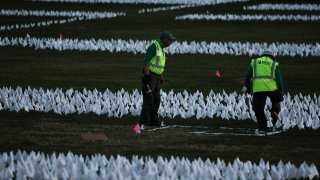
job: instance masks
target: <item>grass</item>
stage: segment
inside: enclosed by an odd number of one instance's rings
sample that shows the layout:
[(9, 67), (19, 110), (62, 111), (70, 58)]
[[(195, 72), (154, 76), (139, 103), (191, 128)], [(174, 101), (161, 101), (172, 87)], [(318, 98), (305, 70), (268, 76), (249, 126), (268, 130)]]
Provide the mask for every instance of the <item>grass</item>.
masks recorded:
[[(85, 86), (88, 90), (96, 88), (103, 92), (107, 87), (114, 92), (122, 88), (127, 90), (140, 89), (141, 84), (140, 79), (143, 63), (143, 54), (136, 55), (123, 53), (118, 53), (110, 54), (102, 52), (74, 52), (72, 51), (60, 52), (48, 50), (35, 51), (30, 48), (18, 48), (6, 47), (0, 49), (2, 57), (0, 63), (1, 70), (0, 75), (0, 82), (1, 86), (9, 86), (13, 87), (20, 86), (25, 88), (28, 86), (34, 87), (53, 88), (57, 87), (67, 89), (72, 88), (82, 90)], [(167, 91), (172, 89), (175, 91), (182, 91), (185, 89), (189, 92), (202, 91), (205, 95), (212, 90), (216, 92), (221, 92), (224, 90), (228, 92), (240, 91), (243, 85), (245, 73), (249, 65), (251, 58), (243, 56), (179, 55), (168, 56), (168, 61), (164, 76), (167, 81), (162, 90)], [(295, 94), (299, 93), (308, 94), (318, 93), (320, 89), (320, 81), (317, 80), (320, 75), (318, 69), (320, 62), (317, 57), (299, 58), (301, 57), (279, 57), (280, 68), (283, 75), (285, 91)], [(215, 78), (215, 72), (218, 68), (221, 74), (221, 78)], [(13, 50), (19, 53), (12, 54)], [(309, 82), (305, 82), (306, 78), (308, 78)]]
[[(233, 161), (237, 156), (242, 160), (248, 160), (259, 162), (260, 158), (275, 163), (281, 160), (301, 164), (304, 160), (308, 163), (315, 163), (319, 168), (320, 144), (319, 131), (293, 129), (277, 135), (264, 137), (230, 136), (231, 135), (212, 136), (196, 135), (188, 132), (199, 130), (194, 126), (207, 126), (211, 132), (231, 132), (220, 127), (249, 128), (256, 128), (257, 124), (250, 120), (240, 121), (228, 121), (217, 118), (197, 120), (193, 118), (185, 120), (178, 117), (174, 119), (162, 119), (168, 124), (177, 124), (193, 126), (194, 128), (178, 128), (145, 133), (138, 135), (134, 134), (132, 128), (138, 121), (137, 117), (126, 116), (120, 119), (98, 116), (93, 114), (60, 116), (52, 113), (23, 112), (0, 111), (0, 152), (23, 150), (29, 151), (60, 152), (69, 152), (87, 154), (102, 153), (108, 155), (122, 155), (130, 157), (134, 155), (143, 155), (155, 157), (162, 155), (166, 157), (174, 156), (187, 157), (193, 159), (201, 158), (214, 160), (219, 157), (227, 161)], [(39, 37), (58, 37), (60, 33), (69, 38), (96, 38), (109, 39), (114, 38), (148, 40), (158, 37), (163, 30), (171, 30), (179, 41), (191, 41), (276, 42), (314, 43), (319, 41), (319, 32), (320, 24), (316, 22), (266, 22), (174, 21), (174, 16), (192, 13), (203, 13), (207, 11), (211, 13), (260, 14), (279, 14), (283, 12), (249, 12), (241, 10), (243, 5), (247, 5), (274, 1), (253, 1), (242, 3), (235, 3), (213, 6), (208, 6), (171, 11), (138, 15), (138, 10), (143, 8), (158, 7), (154, 5), (111, 5), (107, 4), (91, 5), (66, 3), (62, 5), (58, 3), (41, 3), (12, 0), (5, 0), (0, 2), (1, 9), (69, 10), (104, 11), (125, 11), (127, 16), (118, 18), (87, 21), (80, 21), (68, 24), (28, 29), (5, 31), (0, 32), (1, 37), (7, 36), (12, 37), (29, 35)], [(10, 47), (0, 47), (0, 86), (46, 88), (81, 89), (96, 89), (103, 91), (108, 88), (113, 91), (140, 89), (140, 79), (143, 62), (143, 54), (136, 55), (123, 53), (90, 52), (41, 50), (36, 51), (32, 48)], [(194, 92), (198, 90), (206, 94), (213, 90), (217, 92), (239, 92), (243, 85), (243, 79), (251, 57), (246, 56), (198, 55), (169, 55), (165, 74), (166, 82), (163, 90), (168, 92), (169, 90)], [(285, 84), (285, 91), (291, 94), (319, 94), (320, 88), (320, 73), (318, 69), (320, 62), (318, 57), (278, 57)], [(14, 17), (0, 16), (0, 24), (5, 25), (25, 22), (42, 21), (49, 18), (35, 17)], [(91, 142), (81, 141), (81, 134), (104, 134), (108, 137), (107, 141)], [(218, 68), (221, 73), (221, 78), (217, 78), (213, 75)], [(278, 2), (289, 3), (302, 3), (299, 1), (284, 1)], [(319, 3), (316, 1), (308, 0), (303, 3)], [(311, 12), (299, 12), (307, 15)]]
[[(100, 153), (108, 155), (107, 156), (119, 154), (130, 158), (133, 154), (148, 156), (155, 158), (159, 155), (169, 158), (172, 156), (185, 157), (192, 159), (198, 158), (216, 160), (217, 156), (226, 161), (232, 161), (238, 157), (243, 161), (251, 160), (258, 163), (261, 158), (272, 163), (278, 163), (280, 159), (285, 162), (289, 161), (295, 164), (300, 164), (305, 160), (308, 164), (315, 163), (318, 167), (320, 162), (316, 157), (319, 155), (319, 141), (320, 143), (319, 131), (291, 129), (287, 132), (276, 135), (263, 137), (223, 135), (219, 136), (197, 135), (189, 132), (202, 131), (233, 133), (241, 133), (240, 129), (230, 130), (223, 129), (223, 127), (234, 128), (256, 128), (256, 124), (250, 120), (238, 121), (227, 121), (219, 119), (185, 120), (179, 118), (173, 119), (163, 119), (167, 124), (184, 125), (188, 125), (192, 128), (172, 128), (136, 134), (133, 131), (134, 124), (138, 122), (136, 117), (127, 116), (120, 119), (115, 118), (107, 119), (103, 116), (99, 116), (91, 114), (78, 116), (78, 115), (59, 116), (51, 113), (22, 112), (18, 113), (14, 113), (3, 110), (0, 114), (3, 119), (0, 124), (3, 129), (1, 132), (0, 151), (15, 151), (18, 149), (29, 151), (33, 150), (42, 151), (47, 153), (58, 152), (66, 152), (70, 151), (74, 153), (88, 155), (95, 153)], [(81, 140), (81, 135), (85, 134), (105, 134), (109, 140), (103, 141), (94, 141), (90, 142)]]

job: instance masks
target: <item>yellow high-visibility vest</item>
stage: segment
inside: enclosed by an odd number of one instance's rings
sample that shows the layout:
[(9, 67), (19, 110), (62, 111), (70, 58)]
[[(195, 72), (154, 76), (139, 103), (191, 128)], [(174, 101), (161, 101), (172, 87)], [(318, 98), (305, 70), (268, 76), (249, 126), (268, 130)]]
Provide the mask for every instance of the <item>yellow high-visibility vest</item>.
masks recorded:
[(150, 71), (156, 74), (161, 75), (163, 73), (165, 65), (166, 59), (165, 53), (163, 49), (159, 43), (159, 42), (155, 40), (154, 39), (150, 45), (155, 44), (156, 46), (156, 53), (154, 57), (151, 60), (149, 64), (150, 66)]
[(274, 91), (278, 89), (275, 78), (275, 69), (280, 64), (274, 61), (270, 58), (266, 56), (264, 56), (259, 58), (251, 60), (251, 64), (253, 71), (253, 80), (252, 85), (253, 93), (257, 92), (266, 91)]

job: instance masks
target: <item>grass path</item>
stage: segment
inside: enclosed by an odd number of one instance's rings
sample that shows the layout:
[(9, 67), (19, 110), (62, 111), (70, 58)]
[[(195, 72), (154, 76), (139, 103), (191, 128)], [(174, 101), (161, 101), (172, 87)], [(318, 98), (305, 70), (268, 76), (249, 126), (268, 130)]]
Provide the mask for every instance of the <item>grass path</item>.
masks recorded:
[[(228, 135), (228, 133), (243, 133), (245, 129), (251, 129), (256, 128), (256, 124), (250, 120), (240, 121), (229, 121), (218, 119), (210, 119), (196, 120), (194, 119), (184, 120), (177, 118), (173, 120), (167, 119), (163, 119), (166, 124), (171, 125), (189, 126), (190, 127), (170, 128), (155, 131), (143, 132), (140, 134), (135, 134), (133, 130), (134, 125), (138, 122), (136, 117), (127, 116), (120, 119), (113, 118), (109, 119), (104, 116), (99, 116), (91, 114), (85, 115), (76, 115), (60, 116), (50, 113), (42, 113), (28, 112), (14, 113), (6, 111), (1, 111), (0, 114), (1, 119), (0, 124), (1, 127), (0, 152), (22, 150), (33, 151), (43, 151), (48, 153), (57, 152), (66, 152), (70, 151), (74, 153), (90, 155), (98, 152), (108, 156), (120, 154), (129, 157), (133, 155), (141, 155), (155, 157), (159, 155), (170, 158), (172, 156), (187, 157), (191, 159), (196, 159), (200, 157), (204, 159), (209, 158), (214, 161), (219, 157), (228, 161), (232, 161), (237, 157), (244, 161), (249, 160), (259, 163), (260, 158), (262, 158), (276, 164), (279, 160), (288, 161), (297, 164), (301, 164), (304, 160), (308, 163), (315, 163), (318, 168), (320, 165), (320, 161), (315, 157), (320, 157), (320, 141), (319, 130), (315, 131), (310, 129), (304, 130), (292, 129), (283, 133), (270, 136), (259, 137), (255, 136), (242, 136)], [(105, 135), (108, 139), (104, 141), (85, 141), (80, 138), (84, 135)], [(200, 135), (189, 133), (196, 131), (204, 131), (202, 130), (219, 133), (226, 133), (226, 135)]]

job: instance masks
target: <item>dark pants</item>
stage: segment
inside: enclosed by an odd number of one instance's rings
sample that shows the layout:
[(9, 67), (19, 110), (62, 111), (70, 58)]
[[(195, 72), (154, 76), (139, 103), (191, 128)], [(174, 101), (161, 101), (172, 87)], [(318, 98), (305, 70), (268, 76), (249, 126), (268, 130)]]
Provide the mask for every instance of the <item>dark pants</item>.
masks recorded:
[(143, 103), (142, 108), (140, 116), (140, 124), (155, 125), (159, 125), (158, 118), (158, 111), (160, 103), (160, 90), (161, 86), (160, 79), (160, 75), (155, 74), (151, 72), (149, 76), (143, 75), (142, 79), (142, 83)]
[[(264, 112), (264, 108), (266, 103), (266, 98), (268, 97), (271, 99), (272, 107), (270, 110), (271, 113), (276, 112), (277, 114), (279, 113), (281, 109), (280, 104), (279, 95), (278, 91), (269, 91), (271, 92), (265, 91), (267, 92), (255, 92), (253, 95), (253, 101), (252, 106), (253, 104), (253, 109), (255, 113), (257, 120), (259, 129), (263, 130), (267, 130), (267, 120)], [(277, 120), (273, 120), (274, 125), (276, 121)]]

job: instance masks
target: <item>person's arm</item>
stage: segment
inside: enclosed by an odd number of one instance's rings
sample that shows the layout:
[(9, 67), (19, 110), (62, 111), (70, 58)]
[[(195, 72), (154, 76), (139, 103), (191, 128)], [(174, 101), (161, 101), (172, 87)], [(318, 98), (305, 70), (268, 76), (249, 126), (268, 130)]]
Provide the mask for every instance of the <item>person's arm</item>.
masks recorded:
[(283, 81), (281, 73), (277, 65), (275, 72), (276, 83), (278, 88), (278, 98), (280, 99), (278, 99), (281, 103), (284, 99), (284, 92)]
[(162, 73), (160, 76), (160, 84), (164, 85), (164, 77)]
[(245, 78), (245, 87), (247, 88), (247, 92), (251, 92), (251, 79), (253, 74), (253, 70), (251, 64), (250, 64), (247, 70)]
[(150, 68), (150, 64), (151, 60), (156, 54), (156, 46), (157, 45), (153, 44), (149, 46), (144, 57), (144, 65), (145, 63), (143, 70), (144, 68), (144, 74), (148, 76), (150, 72), (149, 70)]
[(275, 74), (276, 82), (278, 89), (282, 94), (284, 91), (283, 81), (281, 73), (278, 67), (276, 67)]

